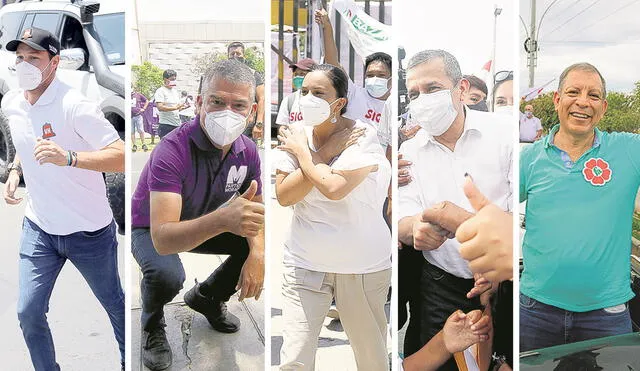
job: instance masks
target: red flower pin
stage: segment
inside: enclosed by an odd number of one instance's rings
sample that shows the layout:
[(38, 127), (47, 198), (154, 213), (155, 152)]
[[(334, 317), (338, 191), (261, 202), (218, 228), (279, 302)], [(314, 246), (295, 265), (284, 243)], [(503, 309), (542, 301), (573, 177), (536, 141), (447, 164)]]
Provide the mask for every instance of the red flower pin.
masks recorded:
[(611, 178), (612, 174), (612, 170), (609, 168), (609, 164), (604, 160), (600, 158), (592, 158), (585, 162), (584, 168), (582, 172), (584, 176), (585, 180), (595, 186), (602, 186), (608, 182)]

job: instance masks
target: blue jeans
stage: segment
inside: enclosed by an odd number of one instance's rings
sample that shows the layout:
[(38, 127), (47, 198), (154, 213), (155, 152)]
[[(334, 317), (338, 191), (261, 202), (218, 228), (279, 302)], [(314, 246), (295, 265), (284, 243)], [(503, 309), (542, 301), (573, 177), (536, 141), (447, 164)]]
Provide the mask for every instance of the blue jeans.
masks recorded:
[(584, 312), (571, 312), (549, 305), (540, 302), (521, 293), (520, 294), (520, 352), (609, 336), (619, 335), (632, 332), (632, 327), (629, 309), (627, 303), (614, 307)]
[[(184, 268), (178, 254), (159, 255), (154, 247), (149, 228), (133, 228), (131, 239), (132, 254), (139, 265), (143, 275), (141, 286), (142, 309), (141, 320), (142, 328), (146, 331), (150, 331), (159, 326), (164, 326), (164, 305), (170, 302), (180, 291), (186, 278)], [(201, 245), (190, 251), (194, 253), (230, 255), (206, 280), (200, 283), (200, 294), (226, 302), (236, 291), (235, 287), (239, 279), (242, 267), (249, 254), (249, 246), (246, 238), (229, 233), (223, 233), (206, 241)]]
[[(78, 269), (109, 316), (120, 351), (121, 360), (125, 360), (125, 319), (124, 296), (118, 273), (116, 227), (114, 222), (103, 228), (93, 232), (78, 232), (63, 236), (47, 234), (34, 223), (25, 217), (23, 227), (20, 250), (19, 271), (19, 296), (17, 312), (20, 324), (35, 370), (59, 370), (55, 357), (55, 351), (52, 337), (46, 316), (48, 311), (49, 301), (55, 282), (64, 264), (68, 260)], [(73, 325), (70, 318), (69, 326)]]

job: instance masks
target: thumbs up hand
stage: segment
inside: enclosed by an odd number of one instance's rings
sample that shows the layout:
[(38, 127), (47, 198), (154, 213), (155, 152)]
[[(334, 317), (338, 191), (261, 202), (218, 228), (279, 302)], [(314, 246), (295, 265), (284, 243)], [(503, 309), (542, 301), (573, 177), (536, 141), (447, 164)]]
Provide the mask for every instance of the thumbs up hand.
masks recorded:
[(256, 237), (264, 225), (264, 204), (252, 201), (256, 194), (257, 190), (257, 181), (253, 179), (248, 189), (239, 197), (230, 203), (224, 210), (228, 213), (226, 218), (229, 232), (244, 237)]
[(469, 261), (471, 271), (482, 274), (485, 278), (492, 282), (499, 282), (511, 279), (513, 275), (513, 222), (512, 215), (502, 210), (497, 206), (489, 201), (476, 187), (468, 175), (463, 189), (466, 196), (477, 213), (460, 225), (456, 232), (456, 237), (460, 243), (460, 253), (463, 258)]

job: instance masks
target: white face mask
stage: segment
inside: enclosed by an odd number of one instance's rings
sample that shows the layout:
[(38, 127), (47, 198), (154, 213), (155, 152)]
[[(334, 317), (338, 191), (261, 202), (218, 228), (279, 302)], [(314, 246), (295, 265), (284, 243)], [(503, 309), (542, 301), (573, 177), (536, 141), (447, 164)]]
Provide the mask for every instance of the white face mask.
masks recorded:
[(177, 85), (176, 81), (174, 80), (169, 80), (168, 85), (171, 88), (175, 88)]
[(246, 124), (246, 117), (243, 116), (230, 110), (224, 110), (207, 113), (205, 117), (205, 128), (206, 132), (213, 143), (219, 146), (225, 146), (234, 142), (244, 131)]
[[(40, 86), (44, 79), (42, 71), (37, 67), (25, 61), (22, 61), (15, 66), (16, 71), (18, 79), (18, 86), (23, 89), (28, 91), (33, 90)], [(51, 60), (45, 68), (45, 70), (50, 66)], [(49, 76), (47, 74), (47, 79)]]
[(458, 113), (453, 105), (451, 90), (443, 90), (434, 93), (426, 94), (420, 94), (416, 99), (411, 101), (409, 105), (409, 112), (413, 120), (417, 121), (420, 126), (431, 136), (440, 136), (450, 128)]
[(388, 84), (388, 79), (376, 77), (365, 78), (365, 87), (367, 91), (371, 96), (375, 98), (379, 98), (385, 95), (389, 91)]
[[(303, 117), (304, 118), (301, 123), (307, 126), (316, 126), (326, 121), (329, 117), (331, 112), (329, 103), (323, 99), (315, 96), (310, 93), (308, 93), (299, 99), (299, 107)], [(331, 103), (332, 105), (335, 101)]]
[(502, 114), (507, 115), (513, 115), (513, 107), (512, 105), (508, 105), (506, 106), (498, 106), (494, 107), (494, 113)]

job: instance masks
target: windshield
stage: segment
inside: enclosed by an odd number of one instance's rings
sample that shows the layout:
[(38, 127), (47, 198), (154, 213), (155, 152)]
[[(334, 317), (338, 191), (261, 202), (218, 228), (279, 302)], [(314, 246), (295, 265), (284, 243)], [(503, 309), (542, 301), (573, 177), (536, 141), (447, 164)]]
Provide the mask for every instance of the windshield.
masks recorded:
[(94, 18), (94, 27), (98, 35), (99, 41), (104, 51), (107, 60), (110, 65), (125, 64), (125, 41), (124, 13), (114, 13), (112, 14), (96, 15)]

